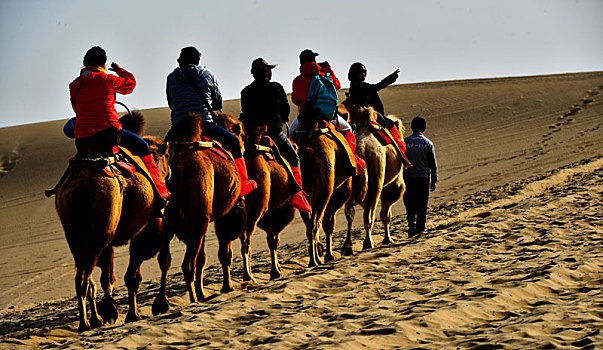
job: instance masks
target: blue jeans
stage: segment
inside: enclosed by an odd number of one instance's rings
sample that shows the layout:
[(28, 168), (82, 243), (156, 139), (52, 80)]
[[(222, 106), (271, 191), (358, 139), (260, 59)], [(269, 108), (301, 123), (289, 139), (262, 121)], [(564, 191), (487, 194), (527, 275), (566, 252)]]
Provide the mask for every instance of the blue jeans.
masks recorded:
[(215, 140), (219, 142), (223, 145), (225, 149), (232, 153), (233, 158), (237, 159), (242, 157), (242, 153), (239, 141), (239, 139), (234, 135), (221, 126), (213, 122), (203, 122), (203, 135), (211, 139)]
[(282, 130), (269, 130), (268, 134), (276, 144), (281, 154), (289, 163), (293, 167), (299, 167), (300, 165), (299, 157), (294, 148), (285, 134)]

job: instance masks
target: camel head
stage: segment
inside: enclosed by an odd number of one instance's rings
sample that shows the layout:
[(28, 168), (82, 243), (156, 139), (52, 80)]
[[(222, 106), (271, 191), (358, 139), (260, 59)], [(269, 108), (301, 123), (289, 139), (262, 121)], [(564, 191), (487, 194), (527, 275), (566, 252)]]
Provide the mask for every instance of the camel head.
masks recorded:
[(394, 122), (401, 135), (405, 132), (405, 127), (404, 127), (402, 119), (401, 119), (394, 115), (387, 115), (386, 118), (389, 119)]
[(157, 137), (153, 136), (146, 135), (142, 137), (147, 143), (155, 161), (158, 168), (161, 176), (164, 178), (168, 177), (170, 171), (169, 166), (171, 159), (171, 153), (169, 147), (169, 143), (164, 141)]
[(133, 110), (130, 114), (126, 114), (119, 118), (119, 122), (122, 126), (125, 129), (136, 134), (136, 135), (141, 136), (143, 135), (146, 127), (146, 121), (142, 113), (137, 110)]
[(302, 112), (298, 117), (298, 121), (300, 122), (300, 130), (314, 130), (319, 128), (320, 122), (322, 119), (318, 111), (310, 108), (305, 108)]
[(372, 122), (377, 122), (377, 112), (371, 107), (362, 107), (352, 111), (350, 115), (350, 120), (352, 124), (359, 126), (365, 126)]
[(223, 127), (237, 137), (242, 150), (244, 151), (245, 133), (245, 129), (242, 122), (235, 117), (234, 115), (217, 111), (215, 116), (214, 121), (219, 125)]
[(172, 126), (169, 133), (169, 141), (185, 142), (194, 141), (200, 141), (203, 130), (202, 116), (199, 114), (194, 112), (190, 112), (189, 114), (181, 119), (180, 122)]

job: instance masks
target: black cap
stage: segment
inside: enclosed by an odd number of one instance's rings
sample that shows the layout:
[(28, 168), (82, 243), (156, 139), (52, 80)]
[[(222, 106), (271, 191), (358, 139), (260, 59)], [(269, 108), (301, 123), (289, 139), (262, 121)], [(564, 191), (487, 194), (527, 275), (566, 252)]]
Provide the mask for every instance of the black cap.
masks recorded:
[(309, 62), (313, 62), (315, 61), (315, 57), (319, 55), (320, 54), (316, 53), (309, 49), (306, 49), (302, 51), (299, 56), (300, 62), (300, 64), (303, 64)]

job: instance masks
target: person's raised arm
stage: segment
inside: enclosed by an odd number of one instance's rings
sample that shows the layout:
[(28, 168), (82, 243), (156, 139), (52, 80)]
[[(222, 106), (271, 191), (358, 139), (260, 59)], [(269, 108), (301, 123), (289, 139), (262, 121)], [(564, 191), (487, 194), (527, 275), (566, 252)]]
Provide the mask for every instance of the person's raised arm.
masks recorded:
[(375, 84), (376, 89), (377, 91), (382, 89), (394, 83), (397, 79), (399, 77), (400, 69), (396, 69), (395, 71), (380, 81), (379, 83)]
[(131, 93), (134, 89), (136, 85), (136, 81), (132, 73), (129, 72), (124, 69), (117, 63), (113, 62), (108, 70), (116, 72), (115, 73), (119, 76), (109, 75), (113, 82), (113, 87), (115, 90), (117, 92), (124, 95)]

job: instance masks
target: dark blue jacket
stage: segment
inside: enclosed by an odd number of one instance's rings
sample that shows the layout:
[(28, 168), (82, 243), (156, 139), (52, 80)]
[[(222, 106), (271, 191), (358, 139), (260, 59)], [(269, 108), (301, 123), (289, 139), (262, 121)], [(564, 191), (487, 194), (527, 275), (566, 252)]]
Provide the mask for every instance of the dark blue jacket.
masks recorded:
[(433, 143), (422, 134), (416, 132), (404, 139), (407, 148), (406, 151), (406, 156), (413, 166), (404, 170), (403, 174), (405, 178), (430, 178), (431, 175), (431, 183), (435, 183), (438, 181), (436, 157)]

